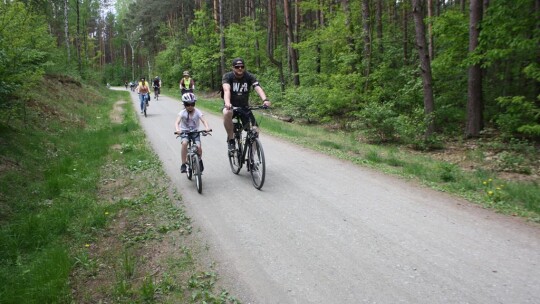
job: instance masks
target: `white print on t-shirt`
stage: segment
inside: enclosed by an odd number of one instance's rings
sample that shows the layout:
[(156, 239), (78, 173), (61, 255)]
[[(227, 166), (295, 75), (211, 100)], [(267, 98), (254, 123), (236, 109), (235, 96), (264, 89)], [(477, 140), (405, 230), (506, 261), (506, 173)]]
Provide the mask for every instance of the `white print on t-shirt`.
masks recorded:
[(248, 83), (233, 83), (233, 92), (243, 93), (244, 92), (248, 92)]

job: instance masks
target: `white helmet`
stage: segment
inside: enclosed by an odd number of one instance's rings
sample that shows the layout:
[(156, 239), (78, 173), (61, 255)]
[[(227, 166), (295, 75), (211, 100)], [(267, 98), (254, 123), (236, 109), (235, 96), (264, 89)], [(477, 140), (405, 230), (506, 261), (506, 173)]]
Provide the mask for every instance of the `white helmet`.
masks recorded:
[(186, 93), (182, 95), (182, 102), (185, 104), (194, 104), (196, 102), (196, 98), (194, 94), (192, 93)]

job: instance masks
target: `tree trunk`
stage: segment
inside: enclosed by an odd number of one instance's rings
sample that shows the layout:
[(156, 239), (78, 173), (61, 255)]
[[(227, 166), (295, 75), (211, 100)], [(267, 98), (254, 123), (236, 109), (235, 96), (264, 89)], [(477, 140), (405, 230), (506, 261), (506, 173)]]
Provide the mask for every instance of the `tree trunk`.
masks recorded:
[(371, 56), (371, 36), (370, 15), (369, 0), (362, 0), (362, 20), (363, 30), (364, 46), (363, 53), (364, 71), (364, 75), (366, 80), (365, 85), (365, 90), (367, 90), (369, 85), (368, 79), (370, 74)]
[(276, 32), (275, 28), (277, 27), (276, 6), (276, 0), (269, 0), (267, 3), (268, 7), (267, 8), (267, 47), (266, 51), (269, 59), (272, 63), (278, 67), (280, 77), (281, 93), (285, 92), (285, 81), (282, 62), (278, 61), (274, 58), (274, 50), (275, 40), (274, 36)]
[(222, 0), (219, 0), (219, 14), (220, 34), (220, 57), (221, 74), (224, 74), (226, 69), (225, 62), (225, 53), (224, 55), (225, 49), (225, 39), (224, 30), (223, 9), (223, 5)]
[(66, 45), (67, 57), (68, 64), (69, 64), (71, 60), (70, 47), (69, 30), (68, 15), (68, 0), (65, 0), (64, 3), (64, 23), (65, 41)]
[(408, 49), (408, 16), (407, 3), (406, 1), (401, 3), (402, 4), (402, 8), (403, 20), (402, 19), (403, 25), (403, 57), (404, 65), (408, 65), (409, 58)]
[(376, 7), (376, 18), (377, 32), (378, 48), (380, 55), (381, 57), (384, 51), (383, 42), (383, 25), (382, 21), (383, 7), (383, 0), (377, 0)]
[(421, 69), (421, 73), (423, 82), (424, 108), (425, 117), (427, 124), (425, 134), (425, 139), (429, 138), (434, 133), (434, 121), (433, 117), (434, 105), (434, 97), (432, 85), (432, 76), (429, 56), (427, 52), (427, 45), (425, 31), (424, 16), (421, 7), (421, 0), (412, 0), (413, 9), (412, 9), (414, 20), (417, 46)]
[(430, 21), (428, 23), (428, 41), (429, 57), (431, 61), (434, 60), (434, 40), (432, 27), (433, 9), (433, 5), (432, 0), (427, 0), (427, 5), (428, 17)]
[(135, 36), (135, 32), (133, 32), (126, 34), (127, 37), (127, 41), (131, 49), (131, 79), (134, 80), (135, 80), (135, 50), (138, 38), (136, 34)]
[[(467, 114), (467, 120), (465, 134), (466, 137), (475, 137), (479, 136), (480, 132), (483, 128), (483, 111), (482, 88), (482, 70), (480, 64), (478, 63), (469, 67), (468, 76), (468, 91)], [(469, 53), (473, 53), (476, 49), (479, 43), (480, 27), (481, 19), (482, 21), (483, 5), (482, 0), (470, 0), (470, 22), (469, 27), (470, 31), (469, 38)]]
[[(319, 44), (319, 41), (316, 46), (316, 73), (319, 74), (322, 72), (322, 62), (321, 56), (322, 58), (320, 42)], [(316, 16), (317, 20), (316, 24), (317, 28), (321, 28), (324, 27), (324, 16), (323, 11), (319, 9), (319, 10), (316, 11)]]
[(76, 20), (77, 24), (76, 31), (76, 44), (77, 52), (78, 68), (79, 74), (82, 74), (82, 67), (81, 48), (81, 44), (80, 39), (81, 35), (80, 30), (80, 5), (79, 0), (76, 0)]
[(293, 43), (294, 39), (291, 24), (290, 12), (288, 0), (284, 0), (284, 16), (286, 28), (287, 40), (287, 47), (290, 58), (291, 66), (291, 71), (293, 75), (293, 82), (296, 87), (300, 85), (299, 73), (298, 68), (297, 55), (296, 51), (293, 47)]
[(350, 9), (349, 0), (342, 0), (341, 2), (343, 11), (345, 15), (345, 26), (349, 34), (347, 38), (347, 41), (352, 52), (353, 51), (354, 51), (355, 46), (354, 45), (354, 39), (352, 34), (351, 17), (351, 13)]

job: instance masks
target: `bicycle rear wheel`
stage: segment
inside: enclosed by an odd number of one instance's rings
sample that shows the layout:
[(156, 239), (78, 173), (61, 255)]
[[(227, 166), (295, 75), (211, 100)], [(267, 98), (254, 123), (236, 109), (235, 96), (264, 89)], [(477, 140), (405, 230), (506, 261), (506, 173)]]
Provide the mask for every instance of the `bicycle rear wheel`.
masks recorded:
[(242, 149), (240, 140), (237, 138), (235, 138), (235, 149), (232, 151), (228, 151), (229, 162), (230, 164), (231, 170), (234, 174), (238, 174), (242, 167), (242, 159), (241, 161), (242, 153)]
[(253, 184), (255, 188), (260, 190), (264, 184), (265, 178), (265, 160), (264, 153), (261, 142), (258, 138), (255, 138), (251, 144), (248, 148), (248, 169), (250, 172), (252, 178)]
[(194, 154), (192, 158), (192, 162), (191, 165), (195, 179), (197, 191), (200, 193), (202, 193), (202, 174), (200, 170), (199, 162), (199, 158), (198, 155)]

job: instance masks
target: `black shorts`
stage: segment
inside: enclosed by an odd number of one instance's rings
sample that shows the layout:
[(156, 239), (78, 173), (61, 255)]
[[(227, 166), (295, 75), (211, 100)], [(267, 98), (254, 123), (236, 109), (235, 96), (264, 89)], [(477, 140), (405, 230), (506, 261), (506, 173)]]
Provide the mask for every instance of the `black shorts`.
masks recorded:
[(253, 113), (250, 109), (246, 108), (238, 108), (240, 109), (235, 109), (233, 112), (233, 118), (240, 118), (240, 119), (245, 130), (249, 126), (249, 122), (251, 121), (251, 125), (254, 126), (258, 126), (255, 118)]

